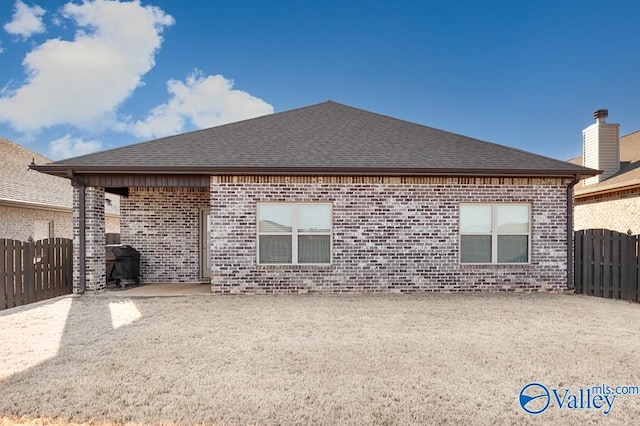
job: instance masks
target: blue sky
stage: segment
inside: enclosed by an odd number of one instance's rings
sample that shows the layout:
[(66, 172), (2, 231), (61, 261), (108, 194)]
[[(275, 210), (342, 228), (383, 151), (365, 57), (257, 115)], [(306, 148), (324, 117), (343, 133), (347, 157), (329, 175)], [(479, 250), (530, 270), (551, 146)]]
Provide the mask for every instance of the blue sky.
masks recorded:
[(621, 135), (640, 130), (640, 24), (640, 2), (575, 0), (535, 1), (333, 1), (276, 1), (154, 0), (137, 2), (28, 0), (0, 3), (0, 135), (45, 155), (58, 159), (330, 100), (419, 123), (565, 160), (581, 154), (581, 129), (593, 123), (592, 114), (598, 108), (609, 108), (609, 122), (621, 123)]

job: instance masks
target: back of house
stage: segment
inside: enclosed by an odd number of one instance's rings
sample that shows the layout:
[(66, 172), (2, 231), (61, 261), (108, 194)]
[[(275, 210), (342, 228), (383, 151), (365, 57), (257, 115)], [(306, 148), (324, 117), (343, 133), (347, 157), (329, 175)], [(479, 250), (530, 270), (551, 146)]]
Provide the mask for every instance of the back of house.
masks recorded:
[(490, 291), (563, 291), (571, 281), (571, 189), (581, 178), (596, 175), (596, 170), (358, 109), (330, 101), (320, 104), (46, 164), (31, 166), (35, 170), (73, 180), (76, 216), (74, 240), (78, 246), (80, 272), (74, 278), (75, 292), (102, 291), (105, 287), (104, 256), (104, 196), (112, 192), (121, 196), (121, 241), (140, 251), (142, 283), (210, 283), (213, 294), (254, 293)]

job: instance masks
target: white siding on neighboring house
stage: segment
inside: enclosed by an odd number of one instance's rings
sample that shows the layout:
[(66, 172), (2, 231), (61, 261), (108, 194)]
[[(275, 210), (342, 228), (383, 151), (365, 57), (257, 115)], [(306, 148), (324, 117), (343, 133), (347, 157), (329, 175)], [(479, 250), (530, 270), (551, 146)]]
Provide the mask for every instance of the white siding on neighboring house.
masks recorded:
[(583, 130), (583, 150), (584, 166), (599, 170), (604, 170), (602, 174), (584, 180), (584, 185), (588, 185), (598, 183), (609, 177), (619, 171), (619, 124), (600, 123), (595, 123)]

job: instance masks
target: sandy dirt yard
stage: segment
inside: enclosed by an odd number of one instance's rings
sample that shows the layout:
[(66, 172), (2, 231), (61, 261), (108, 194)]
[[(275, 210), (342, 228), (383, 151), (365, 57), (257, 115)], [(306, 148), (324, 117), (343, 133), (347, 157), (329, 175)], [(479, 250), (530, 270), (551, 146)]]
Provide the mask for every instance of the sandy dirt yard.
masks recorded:
[[(85, 424), (178, 425), (372, 424), (376, 425), (499, 424), (637, 424), (640, 414), (640, 395), (617, 395), (605, 416), (605, 398), (584, 391), (593, 386), (640, 386), (640, 304), (581, 296), (533, 294), (436, 294), (432, 295), (258, 296), (127, 298), (108, 296), (66, 297), (0, 312), (0, 424), (59, 425)], [(524, 404), (533, 411), (550, 406), (538, 416), (526, 413), (518, 401), (522, 388), (531, 381), (541, 384), (550, 392), (547, 398), (539, 387), (527, 388), (525, 396), (540, 396)], [(563, 399), (560, 408), (553, 392)]]

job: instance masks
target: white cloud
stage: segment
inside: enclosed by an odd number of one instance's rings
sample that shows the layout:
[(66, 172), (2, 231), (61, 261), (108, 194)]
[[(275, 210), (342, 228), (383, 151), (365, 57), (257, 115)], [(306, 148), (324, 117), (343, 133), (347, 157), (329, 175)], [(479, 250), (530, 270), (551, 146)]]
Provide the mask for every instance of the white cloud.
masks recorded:
[(156, 137), (178, 133), (184, 130), (185, 123), (188, 119), (196, 128), (205, 128), (273, 113), (273, 107), (264, 101), (243, 91), (233, 89), (233, 82), (220, 75), (203, 76), (201, 72), (195, 70), (185, 81), (171, 80), (167, 81), (167, 89), (170, 95), (169, 101), (154, 108), (143, 121), (138, 120), (133, 126), (132, 130), (135, 135), (141, 137)]
[(104, 0), (93, 0), (81, 4), (67, 3), (61, 12), (65, 18), (72, 20), (79, 27), (73, 40), (50, 39), (33, 49), (22, 61), (28, 76), (23, 85), (14, 90), (4, 89), (0, 98), (0, 121), (8, 121), (17, 131), (34, 132), (58, 124), (68, 124), (86, 129), (101, 130), (116, 125), (115, 112), (118, 107), (141, 83), (141, 77), (155, 65), (154, 57), (162, 42), (161, 34), (164, 28), (174, 23), (173, 18), (157, 7), (142, 6), (139, 0), (128, 2)]
[(99, 151), (102, 145), (101, 141), (93, 140), (85, 141), (80, 138), (75, 138), (68, 134), (63, 137), (49, 143), (48, 152), (49, 157), (55, 160), (72, 157), (88, 154), (94, 152)]
[(39, 6), (35, 5), (30, 7), (20, 0), (17, 0), (14, 7), (15, 11), (11, 22), (4, 25), (4, 28), (7, 33), (18, 36), (25, 39), (36, 33), (42, 33), (45, 31), (45, 27), (42, 21), (42, 17), (46, 11)]

